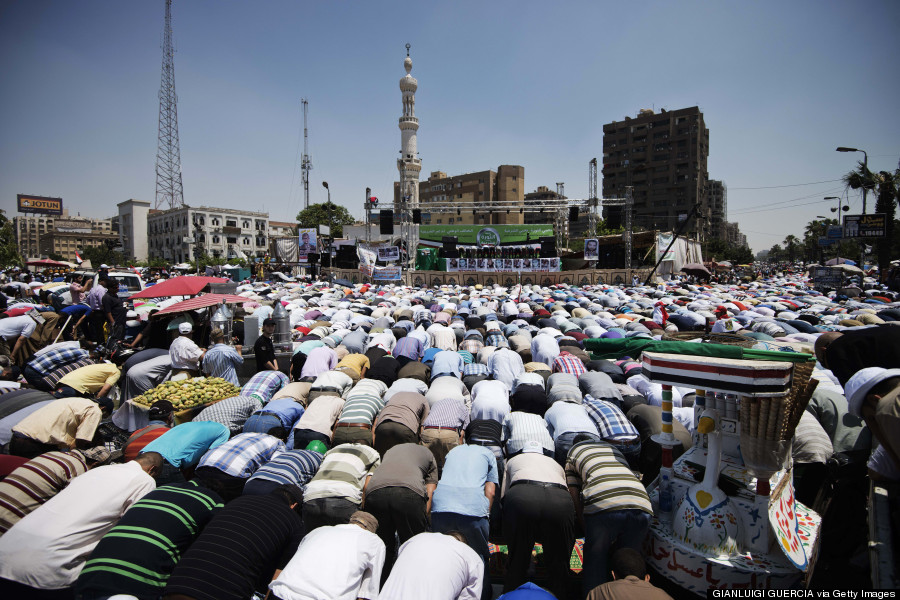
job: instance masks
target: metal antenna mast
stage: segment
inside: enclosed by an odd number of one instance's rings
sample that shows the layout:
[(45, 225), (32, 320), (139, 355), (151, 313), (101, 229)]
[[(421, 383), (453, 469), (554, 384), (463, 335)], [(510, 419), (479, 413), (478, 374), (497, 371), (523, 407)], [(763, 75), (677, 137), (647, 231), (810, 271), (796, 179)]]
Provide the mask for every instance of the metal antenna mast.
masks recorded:
[(165, 204), (170, 208), (180, 207), (184, 205), (177, 116), (177, 97), (175, 89), (174, 60), (174, 48), (172, 36), (171, 13), (172, 0), (166, 0), (161, 84), (159, 95), (158, 147), (156, 161), (156, 186), (155, 209)]
[(302, 178), (304, 189), (304, 209), (309, 208), (309, 172), (312, 168), (312, 163), (308, 148), (308, 131), (307, 127), (308, 103), (307, 99), (301, 99), (303, 111), (304, 133), (304, 149), (301, 161)]

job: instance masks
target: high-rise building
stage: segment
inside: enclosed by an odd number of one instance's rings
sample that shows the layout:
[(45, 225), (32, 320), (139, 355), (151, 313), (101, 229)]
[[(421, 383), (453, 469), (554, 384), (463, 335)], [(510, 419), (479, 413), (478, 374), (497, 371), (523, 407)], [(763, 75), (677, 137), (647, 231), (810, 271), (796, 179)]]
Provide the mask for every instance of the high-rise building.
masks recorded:
[[(648, 109), (641, 110), (636, 118), (626, 117), (624, 121), (607, 123), (603, 127), (603, 170), (602, 194), (604, 198), (625, 197), (628, 185), (633, 188), (634, 226), (649, 229), (674, 230), (690, 211), (694, 204), (699, 204), (698, 213), (686, 229), (686, 234), (702, 239), (707, 236), (711, 216), (708, 198), (708, 185), (707, 161), (709, 150), (709, 133), (700, 110), (697, 106), (673, 111), (662, 110), (658, 114)], [(621, 225), (620, 209), (604, 208), (604, 217), (612, 219), (614, 225)]]
[(84, 248), (104, 244), (108, 241), (115, 241), (118, 237), (118, 232), (113, 229), (112, 219), (95, 219), (69, 215), (68, 209), (63, 209), (63, 214), (59, 216), (27, 215), (14, 217), (13, 221), (19, 252), (24, 259), (42, 256), (57, 255), (68, 261), (76, 261), (75, 252)]
[(119, 241), (126, 259), (137, 261), (146, 261), (148, 257), (147, 219), (150, 214), (158, 211), (152, 210), (150, 202), (133, 199), (129, 199), (118, 204), (119, 234)]
[(726, 239), (725, 230), (725, 224), (727, 221), (727, 188), (723, 182), (718, 180), (708, 180), (708, 200), (710, 212), (709, 227), (709, 236), (716, 239)]
[[(490, 170), (453, 176), (441, 171), (432, 172), (427, 180), (418, 184), (422, 224), (427, 225), (472, 224), (524, 224), (524, 167), (516, 165), (500, 165), (496, 171)], [(394, 182), (394, 204), (399, 207), (401, 182)]]

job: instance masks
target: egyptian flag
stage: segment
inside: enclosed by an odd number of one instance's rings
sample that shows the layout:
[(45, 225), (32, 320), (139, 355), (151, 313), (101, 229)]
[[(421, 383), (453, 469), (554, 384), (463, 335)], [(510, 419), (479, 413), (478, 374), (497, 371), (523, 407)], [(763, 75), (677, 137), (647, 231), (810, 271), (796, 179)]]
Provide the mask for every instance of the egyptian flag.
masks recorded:
[(666, 326), (668, 319), (668, 315), (667, 311), (665, 307), (665, 303), (660, 301), (655, 304), (653, 312), (652, 320), (664, 328)]
[(76, 250), (75, 255), (75, 257), (78, 264), (80, 264), (84, 261), (83, 260), (79, 253)]

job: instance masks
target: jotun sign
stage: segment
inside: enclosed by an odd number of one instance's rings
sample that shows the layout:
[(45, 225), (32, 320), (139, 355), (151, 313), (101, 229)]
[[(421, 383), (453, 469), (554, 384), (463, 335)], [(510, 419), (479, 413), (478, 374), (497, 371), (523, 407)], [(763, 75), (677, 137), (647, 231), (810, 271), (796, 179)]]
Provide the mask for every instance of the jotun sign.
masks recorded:
[(17, 196), (17, 204), (18, 212), (23, 213), (33, 213), (57, 216), (62, 216), (63, 212), (63, 202), (61, 198), (57, 198), (19, 194)]

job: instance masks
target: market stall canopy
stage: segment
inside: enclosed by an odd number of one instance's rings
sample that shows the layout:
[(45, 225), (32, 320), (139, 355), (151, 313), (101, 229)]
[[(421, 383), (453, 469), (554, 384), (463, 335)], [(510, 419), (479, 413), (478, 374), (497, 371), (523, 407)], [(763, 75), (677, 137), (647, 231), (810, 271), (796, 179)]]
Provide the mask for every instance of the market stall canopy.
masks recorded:
[(217, 305), (223, 303), (244, 303), (248, 301), (246, 297), (228, 294), (206, 294), (176, 303), (154, 314), (154, 316), (160, 316), (199, 309)]
[(37, 260), (31, 260), (27, 262), (27, 266), (34, 266), (50, 268), (70, 268), (71, 263), (52, 260), (50, 259), (41, 259)]
[(228, 279), (215, 277), (201, 276), (177, 276), (156, 284), (132, 295), (130, 299), (152, 298), (172, 296), (194, 296), (201, 292), (205, 287), (211, 283), (224, 283), (229, 281)]
[(833, 266), (845, 264), (852, 265), (856, 265), (856, 262), (845, 258), (840, 257), (828, 260), (825, 264), (828, 266)]

